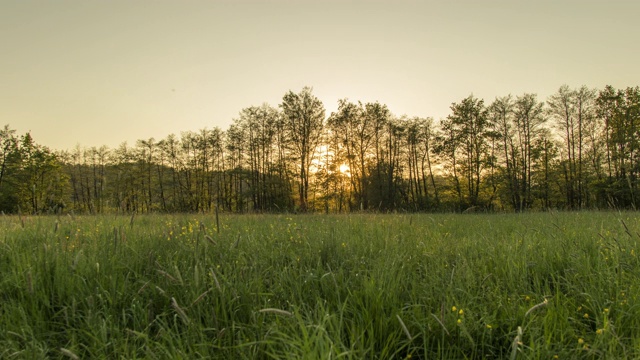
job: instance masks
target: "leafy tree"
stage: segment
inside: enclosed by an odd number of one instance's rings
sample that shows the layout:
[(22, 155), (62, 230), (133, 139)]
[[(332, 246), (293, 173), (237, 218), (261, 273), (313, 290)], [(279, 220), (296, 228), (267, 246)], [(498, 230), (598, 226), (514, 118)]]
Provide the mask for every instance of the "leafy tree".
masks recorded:
[(369, 205), (366, 196), (367, 181), (368, 177), (367, 170), (367, 165), (373, 141), (372, 128), (369, 122), (370, 118), (364, 116), (364, 108), (361, 103), (355, 104), (345, 99), (338, 100), (338, 109), (336, 113), (332, 113), (327, 122), (332, 133), (339, 141), (339, 147), (336, 151), (344, 150), (350, 171), (351, 192), (354, 200), (350, 205), (351, 208), (365, 208)]
[[(364, 190), (368, 193), (367, 197), (378, 210), (388, 210), (397, 206), (398, 179), (396, 177), (400, 175), (401, 168), (399, 163), (400, 159), (400, 144), (403, 139), (404, 123), (392, 117), (391, 113), (385, 104), (375, 103), (365, 103), (363, 117), (368, 125), (372, 141), (371, 169), (369, 173), (371, 186)], [(365, 203), (365, 208), (369, 207)]]
[(514, 106), (514, 118), (516, 133), (518, 151), (517, 158), (519, 169), (514, 169), (517, 178), (519, 192), (518, 197), (520, 202), (515, 209), (523, 210), (531, 207), (534, 201), (532, 190), (533, 186), (533, 168), (535, 163), (539, 160), (538, 155), (534, 148), (540, 137), (545, 129), (543, 126), (546, 121), (543, 107), (544, 103), (538, 102), (535, 94), (525, 94), (516, 98)]
[(586, 186), (588, 174), (585, 170), (585, 152), (586, 144), (585, 129), (591, 126), (591, 122), (595, 121), (595, 92), (585, 87), (572, 91), (567, 85), (563, 85), (556, 94), (552, 95), (548, 101), (550, 117), (555, 120), (555, 124), (562, 135), (565, 149), (561, 153), (564, 177), (567, 206), (573, 209), (581, 208), (589, 203), (589, 197)]
[(285, 130), (289, 136), (294, 154), (298, 160), (299, 182), (298, 187), (300, 211), (307, 211), (309, 194), (309, 172), (316, 150), (320, 144), (322, 136), (325, 116), (325, 110), (321, 101), (312, 94), (312, 89), (308, 87), (304, 87), (300, 93), (288, 92), (283, 98), (281, 105), (285, 122)]
[(502, 164), (503, 177), (506, 183), (502, 185), (506, 189), (506, 194), (509, 203), (513, 209), (519, 209), (522, 203), (521, 198), (520, 184), (518, 176), (518, 156), (516, 130), (514, 116), (515, 105), (512, 96), (510, 95), (504, 97), (496, 98), (492, 104), (488, 107), (488, 114), (493, 134), (498, 141), (498, 147)]
[(596, 113), (603, 123), (606, 153), (606, 165), (609, 181), (600, 190), (601, 196), (605, 197), (610, 206), (636, 208), (638, 204), (638, 174), (640, 170), (640, 137), (640, 88), (636, 87), (617, 91), (610, 86), (608, 86), (599, 93), (596, 100)]
[(19, 172), (21, 167), (22, 157), (19, 148), (18, 139), (15, 134), (15, 130), (10, 129), (7, 124), (0, 132), (0, 210), (4, 212), (13, 212), (17, 211), (17, 205), (19, 201), (18, 195), (15, 187), (19, 185), (16, 176)]
[(280, 177), (281, 173), (278, 169), (277, 155), (278, 151), (278, 141), (277, 134), (278, 126), (281, 121), (281, 112), (267, 104), (256, 106), (243, 109), (240, 113), (240, 117), (236, 119), (229, 135), (237, 142), (245, 145), (240, 147), (236, 144), (231, 145), (232, 150), (245, 152), (241, 157), (246, 163), (246, 170), (242, 173), (247, 175), (246, 181), (248, 189), (245, 195), (250, 202), (252, 210), (257, 211), (288, 209), (288, 199), (291, 195), (287, 186), (284, 186), (287, 181), (285, 177)]
[(3, 144), (2, 184), (0, 191), (2, 211), (14, 212), (19, 211), (34, 214), (57, 211), (65, 206), (64, 197), (67, 184), (67, 178), (61, 169), (61, 165), (57, 155), (46, 147), (36, 144), (29, 132), (19, 138), (15, 137), (15, 133), (6, 126), (2, 132)]
[[(449, 161), (455, 187), (459, 202), (459, 206), (463, 207), (487, 205), (480, 202), (480, 194), (482, 175), (487, 163), (489, 126), (488, 113), (483, 100), (470, 96), (460, 102), (451, 104), (452, 113), (441, 124), (441, 133), (438, 139), (439, 144), (436, 149), (439, 154)], [(464, 185), (465, 191), (461, 190)]]
[[(409, 185), (407, 202), (412, 205), (417, 210), (425, 210), (434, 207), (439, 201), (438, 194), (438, 190), (435, 184), (435, 180), (432, 161), (432, 145), (434, 137), (434, 127), (432, 118), (421, 118), (415, 117), (406, 121), (405, 125), (406, 129), (405, 135), (407, 148), (405, 165), (407, 166), (408, 180)], [(433, 200), (430, 194), (430, 186), (433, 193)], [(435, 204), (431, 205), (432, 199)]]

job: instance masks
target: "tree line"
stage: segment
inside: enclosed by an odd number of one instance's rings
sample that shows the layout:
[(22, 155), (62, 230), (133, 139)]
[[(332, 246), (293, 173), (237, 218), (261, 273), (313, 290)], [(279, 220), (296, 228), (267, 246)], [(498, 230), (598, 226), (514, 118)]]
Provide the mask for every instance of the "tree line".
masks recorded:
[(58, 151), (36, 144), (29, 133), (19, 136), (7, 125), (0, 132), (0, 210), (6, 213), (45, 213), (72, 211), (80, 213), (135, 212), (209, 212), (215, 210), (243, 213), (249, 212), (454, 211), (512, 211), (597, 208), (636, 209), (639, 204), (638, 177), (640, 170), (640, 88), (615, 89), (611, 85), (599, 90), (582, 87), (574, 89), (565, 85), (543, 102), (534, 94), (498, 97), (490, 105), (472, 95), (452, 104), (449, 116), (437, 122), (430, 118), (394, 116), (384, 103), (339, 100), (337, 110), (327, 116), (324, 106), (308, 86), (297, 93), (288, 91), (278, 106), (266, 104), (244, 108), (226, 131), (216, 128), (184, 132), (161, 139), (138, 140), (133, 147), (124, 143), (117, 148), (97, 147)]

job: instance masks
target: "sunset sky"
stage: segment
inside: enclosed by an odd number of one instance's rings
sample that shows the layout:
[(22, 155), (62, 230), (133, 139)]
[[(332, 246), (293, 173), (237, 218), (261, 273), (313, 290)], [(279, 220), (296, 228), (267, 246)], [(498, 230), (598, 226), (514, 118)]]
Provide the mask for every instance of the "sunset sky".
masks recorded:
[(338, 98), (386, 103), (393, 114), (440, 118), (448, 116), (450, 104), (472, 94), (490, 103), (497, 96), (534, 92), (543, 101), (563, 84), (601, 88), (608, 84), (618, 88), (640, 85), (640, 0), (481, 1), (477, 0), (441, 1), (274, 0), (252, 1), (140, 1), (49, 1), (8, 0), (0, 2), (0, 127), (7, 123), (21, 134), (30, 130), (36, 142), (57, 149), (106, 145), (113, 148), (125, 141), (134, 146), (136, 139), (163, 138), (171, 133), (217, 127), (226, 129), (242, 108), (266, 102), (277, 107), (286, 91), (312, 86), (329, 113), (335, 111)]

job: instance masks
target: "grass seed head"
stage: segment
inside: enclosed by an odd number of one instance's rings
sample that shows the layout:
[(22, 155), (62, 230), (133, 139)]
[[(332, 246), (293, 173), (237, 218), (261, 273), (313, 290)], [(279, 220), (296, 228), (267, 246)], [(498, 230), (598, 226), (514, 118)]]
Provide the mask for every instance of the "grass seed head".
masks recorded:
[(190, 323), (190, 319), (189, 319), (184, 311), (178, 304), (176, 300), (172, 296), (171, 300), (171, 304), (174, 309), (180, 317), (184, 323), (188, 325)]
[(213, 269), (210, 269), (210, 272), (213, 279), (215, 283), (216, 287), (219, 290), (217, 291), (222, 291), (221, 288), (220, 284), (216, 275)]
[(410, 341), (414, 340), (411, 334), (403, 321), (399, 315), (396, 315), (397, 318), (405, 334), (409, 340)]
[(158, 269), (156, 271), (161, 275), (165, 277), (173, 282), (180, 282), (177, 279), (168, 273), (162, 270)]
[(211, 292), (212, 289), (209, 289), (197, 297), (191, 305), (192, 306), (196, 305), (198, 303), (203, 300), (208, 293)]
[(79, 356), (72, 352), (72, 351), (65, 348), (60, 348), (60, 352), (67, 357), (71, 359), (78, 360), (80, 359)]
[(526, 317), (531, 313), (536, 310), (547, 305), (548, 305), (548, 299), (546, 299), (542, 302), (537, 304), (532, 307), (525, 313), (525, 317)]
[(260, 313), (272, 313), (278, 315), (290, 317), (294, 315), (291, 312), (284, 310), (272, 308), (267, 308), (259, 310)]

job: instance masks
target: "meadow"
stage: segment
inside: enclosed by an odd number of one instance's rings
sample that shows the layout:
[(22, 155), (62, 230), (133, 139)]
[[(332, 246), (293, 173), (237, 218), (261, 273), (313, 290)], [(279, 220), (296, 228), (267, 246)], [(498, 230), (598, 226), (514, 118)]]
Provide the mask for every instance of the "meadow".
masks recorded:
[(0, 359), (466, 359), (640, 359), (640, 263), (637, 256), (640, 233), (640, 213), (630, 212), (552, 212), (524, 214), (487, 214), (220, 215), (218, 228), (215, 216), (196, 215), (0, 217)]

